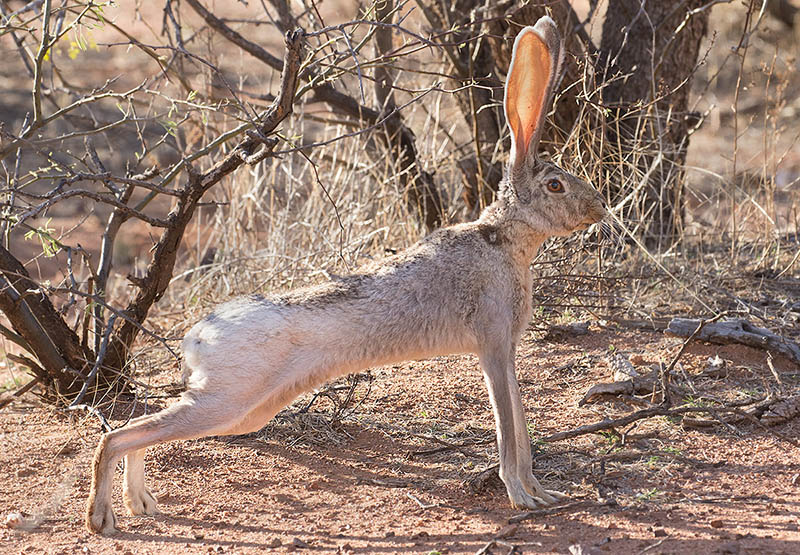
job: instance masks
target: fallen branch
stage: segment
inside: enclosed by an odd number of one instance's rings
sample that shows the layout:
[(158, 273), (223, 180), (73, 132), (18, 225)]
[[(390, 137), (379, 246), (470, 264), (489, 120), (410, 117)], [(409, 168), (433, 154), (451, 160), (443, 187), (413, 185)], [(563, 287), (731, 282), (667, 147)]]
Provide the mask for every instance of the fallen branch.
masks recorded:
[[(699, 340), (717, 344), (730, 344), (735, 343), (762, 349), (785, 356), (796, 364), (800, 366), (800, 346), (796, 343), (774, 333), (764, 328), (757, 327), (746, 320), (737, 318), (705, 325), (695, 338)], [(664, 332), (670, 335), (681, 337), (690, 337), (700, 324), (701, 320), (682, 318), (673, 318)]]
[(617, 502), (611, 498), (603, 503), (597, 503), (590, 501), (583, 500), (555, 506), (551, 507), (546, 507), (525, 512), (509, 518), (508, 524), (516, 524), (520, 522), (534, 518), (556, 514), (563, 512), (590, 507), (614, 505)]
[(776, 425), (787, 421), (800, 415), (800, 394), (786, 399), (778, 399), (773, 401), (759, 417), (760, 421), (766, 425)]
[(17, 398), (27, 392), (40, 382), (40, 377), (36, 377), (12, 393), (7, 395), (0, 399), (0, 410), (6, 406), (11, 403), (13, 399)]
[(614, 396), (653, 395), (659, 385), (663, 390), (665, 382), (671, 394), (679, 396), (686, 396), (691, 392), (687, 389), (676, 385), (664, 379), (665, 368), (663, 364), (659, 365), (659, 369), (651, 372), (646, 375), (639, 375), (627, 359), (621, 355), (609, 359), (609, 365), (614, 371), (614, 377), (615, 381), (598, 383), (590, 387), (578, 404), (580, 406), (594, 402), (599, 398), (607, 396)]
[(499, 539), (492, 539), (485, 545), (474, 554), (477, 555), (486, 555), (491, 553), (491, 548), (494, 547), (499, 546), (507, 549), (506, 555), (510, 555), (520, 553), (520, 552), (517, 546), (504, 541)]
[(727, 312), (723, 312), (710, 319), (700, 321), (696, 321), (695, 329), (682, 344), (678, 352), (673, 358), (668, 367), (665, 368), (661, 363), (659, 372), (662, 391), (662, 400), (661, 405), (667, 407), (672, 406), (672, 401), (670, 393), (670, 375), (678, 361), (685, 351), (689, 343), (699, 336), (706, 327), (716, 322), (727, 314)]
[[(592, 433), (613, 429), (630, 424), (636, 421), (657, 416), (663, 416), (672, 417), (695, 413), (702, 414), (729, 413), (740, 414), (744, 411), (737, 407), (702, 407), (685, 405), (679, 407), (671, 408), (660, 406), (655, 406), (637, 411), (616, 419), (606, 419), (596, 423), (582, 426), (571, 430), (556, 433), (542, 439), (543, 441), (550, 442), (558, 441)], [(780, 439), (800, 448), (800, 443), (793, 439), (769, 429), (762, 425), (764, 430)]]

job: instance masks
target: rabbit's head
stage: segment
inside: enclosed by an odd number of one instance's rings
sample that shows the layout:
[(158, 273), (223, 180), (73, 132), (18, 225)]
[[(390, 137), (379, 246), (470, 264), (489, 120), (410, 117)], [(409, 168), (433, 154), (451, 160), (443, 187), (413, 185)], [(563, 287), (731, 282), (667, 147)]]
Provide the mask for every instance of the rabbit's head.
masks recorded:
[(525, 27), (516, 38), (505, 88), (504, 109), (511, 134), (512, 146), (505, 178), (501, 186), (500, 197), (507, 207), (515, 212), (514, 219), (522, 220), (537, 232), (547, 235), (567, 235), (602, 220), (607, 214), (602, 198), (590, 184), (548, 162), (541, 160), (537, 154), (538, 143), (564, 60), (564, 49), (559, 33), (552, 19), (546, 16), (539, 19), (535, 26)]

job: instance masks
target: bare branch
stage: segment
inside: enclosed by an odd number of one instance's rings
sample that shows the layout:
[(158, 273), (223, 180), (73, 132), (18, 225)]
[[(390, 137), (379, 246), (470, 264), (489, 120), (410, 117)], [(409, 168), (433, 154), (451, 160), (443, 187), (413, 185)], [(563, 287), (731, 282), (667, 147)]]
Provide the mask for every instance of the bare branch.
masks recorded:
[(115, 368), (123, 367), (129, 350), (152, 305), (163, 295), (171, 279), (178, 249), (185, 230), (193, 215), (198, 202), (206, 191), (243, 164), (248, 156), (253, 155), (256, 148), (264, 144), (267, 138), (292, 111), (292, 104), (296, 95), (303, 37), (302, 32), (296, 31), (286, 34), (286, 49), (283, 65), (285, 69), (281, 76), (280, 93), (273, 104), (256, 124), (256, 131), (241, 142), (224, 158), (202, 174), (198, 174), (187, 164), (188, 181), (176, 206), (168, 217), (168, 226), (154, 248), (152, 258), (144, 277), (135, 281), (139, 289), (135, 298), (127, 306), (125, 312), (129, 319), (122, 324), (110, 349), (108, 365)]
[[(399, 176), (404, 187), (408, 192), (408, 203), (409, 209), (421, 215), (427, 229), (431, 230), (439, 226), (443, 220), (445, 213), (444, 199), (437, 189), (433, 180), (433, 175), (423, 170), (417, 160), (416, 139), (413, 132), (398, 117), (387, 121), (387, 147), (390, 151), (398, 153)], [(380, 118), (379, 112), (363, 105), (350, 96), (338, 91), (326, 80), (322, 80), (308, 67), (302, 74), (302, 78), (311, 82), (312, 100), (325, 102), (359, 121), (364, 120), (372, 124), (376, 123)], [(186, 0), (190, 5), (206, 22), (210, 26), (229, 40), (272, 68), (278, 69), (282, 67), (277, 58), (258, 45), (249, 41), (207, 10), (198, 0)]]

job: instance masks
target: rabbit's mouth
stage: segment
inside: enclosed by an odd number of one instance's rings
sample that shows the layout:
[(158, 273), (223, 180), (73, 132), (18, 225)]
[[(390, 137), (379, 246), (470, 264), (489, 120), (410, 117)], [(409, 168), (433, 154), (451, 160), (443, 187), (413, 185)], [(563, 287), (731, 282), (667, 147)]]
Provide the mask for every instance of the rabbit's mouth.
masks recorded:
[(579, 224), (575, 227), (574, 231), (582, 231), (586, 230), (593, 225), (601, 222), (603, 219), (602, 217), (596, 218), (597, 217), (592, 217), (584, 220)]

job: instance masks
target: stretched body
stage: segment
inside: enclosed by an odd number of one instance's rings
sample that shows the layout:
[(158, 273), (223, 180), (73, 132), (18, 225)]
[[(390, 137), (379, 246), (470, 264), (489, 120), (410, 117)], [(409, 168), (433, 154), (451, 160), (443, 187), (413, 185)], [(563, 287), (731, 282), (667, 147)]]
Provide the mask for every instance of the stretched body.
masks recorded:
[(186, 390), (179, 402), (157, 414), (143, 417), (104, 436), (96, 452), (86, 522), (90, 531), (110, 533), (116, 528), (111, 503), (111, 484), (116, 463), (125, 456), (123, 495), (131, 514), (152, 514), (157, 502), (144, 483), (144, 456), (147, 446), (168, 441), (257, 431), (299, 394), (336, 377), (374, 366), (453, 353), (477, 353), (485, 377), (496, 421), (501, 476), (513, 505), (527, 508), (554, 503), (564, 495), (543, 489), (532, 473), (530, 442), (514, 367), (514, 352), (531, 314), (531, 261), (547, 236), (566, 235), (601, 220), (606, 212), (600, 197), (589, 184), (536, 157), (536, 145), (562, 59), (560, 38), (551, 19), (543, 17), (535, 27), (526, 27), (515, 41), (514, 55), (506, 87), (505, 108), (512, 135), (512, 150), (506, 176), (497, 201), (488, 207), (477, 221), (438, 230), (403, 252), (366, 267), (353, 275), (270, 298), (255, 296), (240, 298), (222, 305), (188, 332), (183, 343)]

